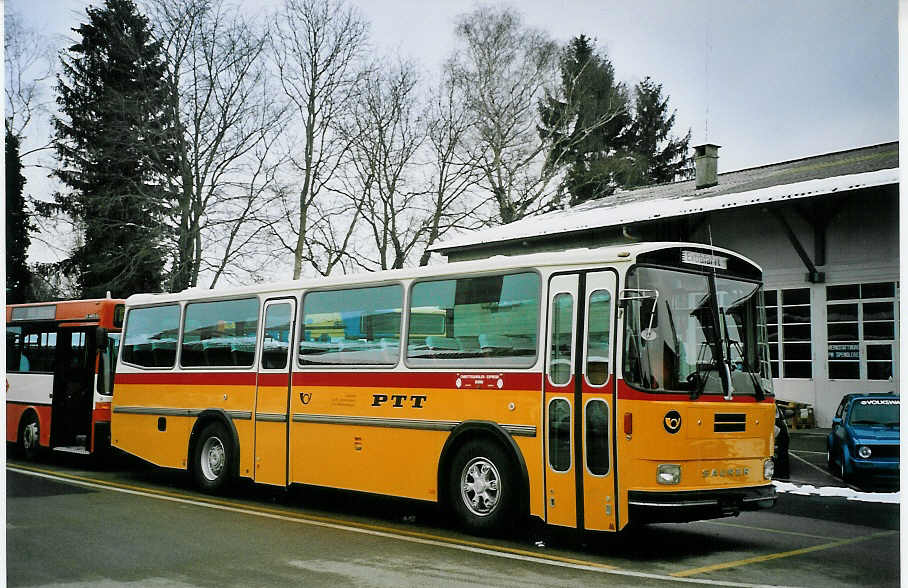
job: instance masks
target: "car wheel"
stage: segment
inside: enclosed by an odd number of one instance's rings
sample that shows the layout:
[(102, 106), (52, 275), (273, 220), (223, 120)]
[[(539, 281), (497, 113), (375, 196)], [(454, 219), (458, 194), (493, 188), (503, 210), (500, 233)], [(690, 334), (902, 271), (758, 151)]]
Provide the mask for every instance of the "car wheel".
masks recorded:
[(449, 496), (454, 514), (461, 525), (469, 531), (478, 534), (498, 533), (513, 523), (518, 509), (519, 497), (517, 477), (513, 461), (497, 444), (475, 440), (467, 443), (454, 456), (449, 482)]
[(219, 422), (213, 422), (206, 426), (202, 431), (194, 447), (193, 456), (193, 472), (195, 480), (199, 488), (207, 492), (216, 492), (224, 489), (232, 478), (231, 466), (233, 453), (232, 442), (224, 425)]
[(844, 450), (840, 453), (839, 460), (839, 468), (838, 473), (843, 482), (848, 482), (848, 475), (846, 470), (845, 461)]
[(827, 467), (830, 473), (834, 473), (834, 463), (832, 457), (832, 452), (827, 445), (826, 457)]
[(790, 476), (790, 461), (789, 454), (787, 452), (780, 454), (780, 455), (775, 465), (776, 473), (778, 476), (786, 479)]
[(40, 448), (39, 439), (40, 441), (40, 427), (39, 422), (35, 413), (30, 410), (23, 418), (20, 427), (19, 444), (21, 453), (27, 460), (35, 460), (38, 456)]

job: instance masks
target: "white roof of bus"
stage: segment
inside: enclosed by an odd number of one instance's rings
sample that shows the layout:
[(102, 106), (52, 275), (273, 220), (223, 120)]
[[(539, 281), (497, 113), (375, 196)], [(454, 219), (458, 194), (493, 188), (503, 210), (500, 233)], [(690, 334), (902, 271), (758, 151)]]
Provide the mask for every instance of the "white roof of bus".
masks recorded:
[(263, 294), (296, 290), (372, 284), (408, 279), (413, 279), (515, 269), (561, 265), (567, 266), (609, 262), (626, 263), (631, 262), (641, 253), (671, 247), (698, 247), (735, 255), (758, 267), (755, 262), (730, 250), (697, 243), (661, 242), (612, 245), (598, 248), (585, 248), (562, 251), (510, 256), (496, 256), (479, 260), (438, 264), (422, 267), (332, 276), (325, 278), (309, 278), (298, 280), (219, 289), (191, 288), (178, 293), (152, 294), (135, 294), (125, 300), (129, 306), (144, 305), (186, 300), (215, 299), (239, 296), (246, 294)]

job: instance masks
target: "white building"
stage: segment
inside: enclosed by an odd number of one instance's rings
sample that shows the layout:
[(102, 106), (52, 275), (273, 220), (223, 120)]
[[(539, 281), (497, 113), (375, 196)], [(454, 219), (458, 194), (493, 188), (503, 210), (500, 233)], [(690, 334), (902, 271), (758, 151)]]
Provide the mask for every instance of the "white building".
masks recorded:
[(855, 391), (898, 391), (899, 186), (898, 142), (894, 142), (716, 175), (717, 145), (697, 146), (697, 179), (631, 190), (501, 226), (465, 234), (442, 243), (433, 248), (453, 261), (644, 240), (675, 240), (711, 243), (743, 253), (763, 266), (776, 398), (813, 404), (818, 426), (828, 426), (842, 394)]

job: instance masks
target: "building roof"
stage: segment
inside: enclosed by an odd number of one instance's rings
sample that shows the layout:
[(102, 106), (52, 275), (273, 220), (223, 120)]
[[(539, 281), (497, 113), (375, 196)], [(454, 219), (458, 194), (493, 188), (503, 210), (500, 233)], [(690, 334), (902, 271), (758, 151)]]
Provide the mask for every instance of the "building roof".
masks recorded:
[(513, 241), (534, 240), (557, 234), (571, 233), (725, 209), (829, 194), (851, 190), (898, 183), (898, 141), (719, 174), (718, 184), (709, 188), (696, 189), (695, 179), (622, 191), (563, 210), (557, 210), (511, 223), (461, 234), (433, 246), (432, 250), (446, 254), (450, 251)]

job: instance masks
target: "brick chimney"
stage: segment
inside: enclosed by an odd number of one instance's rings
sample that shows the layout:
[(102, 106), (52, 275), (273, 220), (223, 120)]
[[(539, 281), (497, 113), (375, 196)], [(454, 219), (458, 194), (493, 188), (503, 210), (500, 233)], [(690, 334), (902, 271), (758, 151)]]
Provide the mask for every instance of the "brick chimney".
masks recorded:
[(708, 143), (694, 147), (695, 153), (695, 163), (696, 185), (697, 189), (707, 188), (718, 184), (717, 175), (717, 162), (719, 145), (711, 144)]

